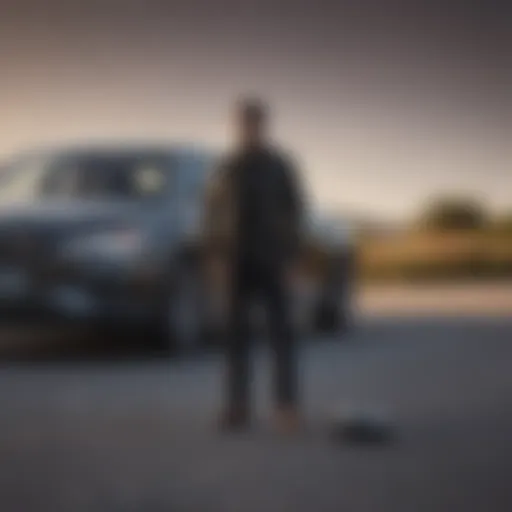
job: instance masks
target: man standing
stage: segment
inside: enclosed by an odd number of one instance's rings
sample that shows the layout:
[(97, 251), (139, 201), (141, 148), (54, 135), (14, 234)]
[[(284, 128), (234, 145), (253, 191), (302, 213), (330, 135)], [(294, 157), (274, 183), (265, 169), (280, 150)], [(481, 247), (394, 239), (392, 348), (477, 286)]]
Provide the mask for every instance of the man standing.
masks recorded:
[(303, 203), (297, 175), (292, 162), (272, 146), (268, 138), (268, 111), (261, 101), (253, 99), (240, 102), (235, 111), (236, 146), (232, 154), (226, 158), (218, 172), (215, 191), (210, 198), (206, 221), (210, 226), (209, 232), (228, 273), (229, 319), (229, 331), (226, 345), (227, 357), (226, 385), (227, 389), (226, 408), (222, 417), (222, 427), (232, 430), (247, 427), (250, 421), (250, 351), (249, 314), (253, 299), (260, 299), (267, 308), (275, 366), (274, 385), (277, 427), (285, 431), (294, 430), (299, 425), (296, 340), (293, 332), (288, 287), (300, 247), (300, 238)]

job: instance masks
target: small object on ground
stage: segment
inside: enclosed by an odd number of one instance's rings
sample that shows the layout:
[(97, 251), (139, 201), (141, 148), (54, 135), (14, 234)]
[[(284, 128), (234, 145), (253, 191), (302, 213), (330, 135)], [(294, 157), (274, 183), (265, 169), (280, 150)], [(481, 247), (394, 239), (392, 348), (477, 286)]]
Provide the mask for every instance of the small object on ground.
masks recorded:
[(246, 430), (250, 428), (251, 419), (249, 413), (244, 410), (232, 409), (228, 409), (222, 413), (219, 422), (219, 427), (221, 431), (226, 433), (233, 432), (238, 432)]
[(301, 430), (302, 424), (302, 420), (298, 411), (294, 408), (290, 407), (291, 408), (286, 408), (278, 409), (275, 413), (275, 426), (277, 430), (280, 434), (287, 435), (292, 435), (296, 433)]
[(381, 446), (389, 444), (395, 440), (396, 433), (391, 423), (385, 416), (378, 413), (364, 412), (352, 412), (350, 413), (336, 415), (331, 419), (330, 431), (332, 438), (338, 441), (352, 444)]

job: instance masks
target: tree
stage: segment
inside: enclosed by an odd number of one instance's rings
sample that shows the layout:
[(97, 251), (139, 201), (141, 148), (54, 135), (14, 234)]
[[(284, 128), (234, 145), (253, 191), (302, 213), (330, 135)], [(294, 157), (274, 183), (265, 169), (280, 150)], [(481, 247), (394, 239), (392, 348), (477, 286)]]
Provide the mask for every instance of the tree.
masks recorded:
[(429, 204), (420, 218), (420, 223), (421, 227), (431, 230), (438, 231), (472, 230), (480, 229), (486, 226), (488, 219), (486, 210), (479, 202), (470, 198), (445, 197), (434, 200)]
[(507, 214), (502, 215), (495, 220), (493, 224), (495, 230), (503, 233), (512, 234), (512, 212)]

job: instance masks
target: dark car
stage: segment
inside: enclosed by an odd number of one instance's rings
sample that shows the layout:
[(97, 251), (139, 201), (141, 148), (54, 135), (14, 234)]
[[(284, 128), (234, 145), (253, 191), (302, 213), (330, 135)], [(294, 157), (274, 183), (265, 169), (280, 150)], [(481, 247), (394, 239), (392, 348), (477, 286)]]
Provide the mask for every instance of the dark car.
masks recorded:
[[(171, 147), (130, 147), (116, 148), (83, 148), (59, 151), (47, 151), (19, 157), (3, 168), (0, 178), (0, 313), (2, 318), (23, 320), (52, 319), (97, 327), (112, 332), (136, 333), (146, 344), (163, 348), (183, 348), (199, 345), (215, 328), (215, 293), (207, 290), (201, 267), (201, 218), (204, 193), (213, 167), (214, 154), (201, 148)], [(319, 282), (324, 293), (314, 293), (318, 317), (329, 328), (340, 328), (348, 302), (339, 294), (343, 287), (332, 286), (345, 280), (333, 278), (340, 273), (340, 254), (347, 254), (347, 245), (338, 245), (335, 250), (320, 251), (331, 261)], [(336, 241), (331, 235), (329, 243)]]

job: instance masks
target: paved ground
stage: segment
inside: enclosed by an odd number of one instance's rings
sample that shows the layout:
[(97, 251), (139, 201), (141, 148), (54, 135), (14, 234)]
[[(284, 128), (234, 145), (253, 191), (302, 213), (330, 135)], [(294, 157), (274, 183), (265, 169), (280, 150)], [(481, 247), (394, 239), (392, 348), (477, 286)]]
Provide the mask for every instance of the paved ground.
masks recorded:
[[(367, 320), (359, 331), (344, 342), (320, 339), (304, 348), (305, 406), (308, 418), (308, 430), (295, 438), (281, 439), (267, 426), (269, 369), (264, 350), (258, 356), (257, 402), (258, 420), (252, 433), (224, 439), (211, 426), (219, 402), (221, 362), (214, 356), (198, 361), (168, 363), (163, 361), (86, 362), (81, 360), (18, 365), (5, 363), (0, 372), (0, 511), (7, 512), (176, 511), (262, 512), (285, 511), (496, 512), (512, 510), (510, 479), (512, 475), (512, 319), (409, 319)], [(398, 443), (386, 448), (355, 447), (334, 442), (327, 436), (330, 412), (355, 408), (382, 409), (396, 424)]]
[(464, 283), (447, 285), (438, 284), (412, 285), (397, 285), (393, 286), (385, 285), (363, 289), (359, 295), (358, 300), (360, 308), (364, 315), (369, 316), (396, 315), (433, 316), (483, 316), (500, 316), (512, 314), (512, 281), (481, 284)]

